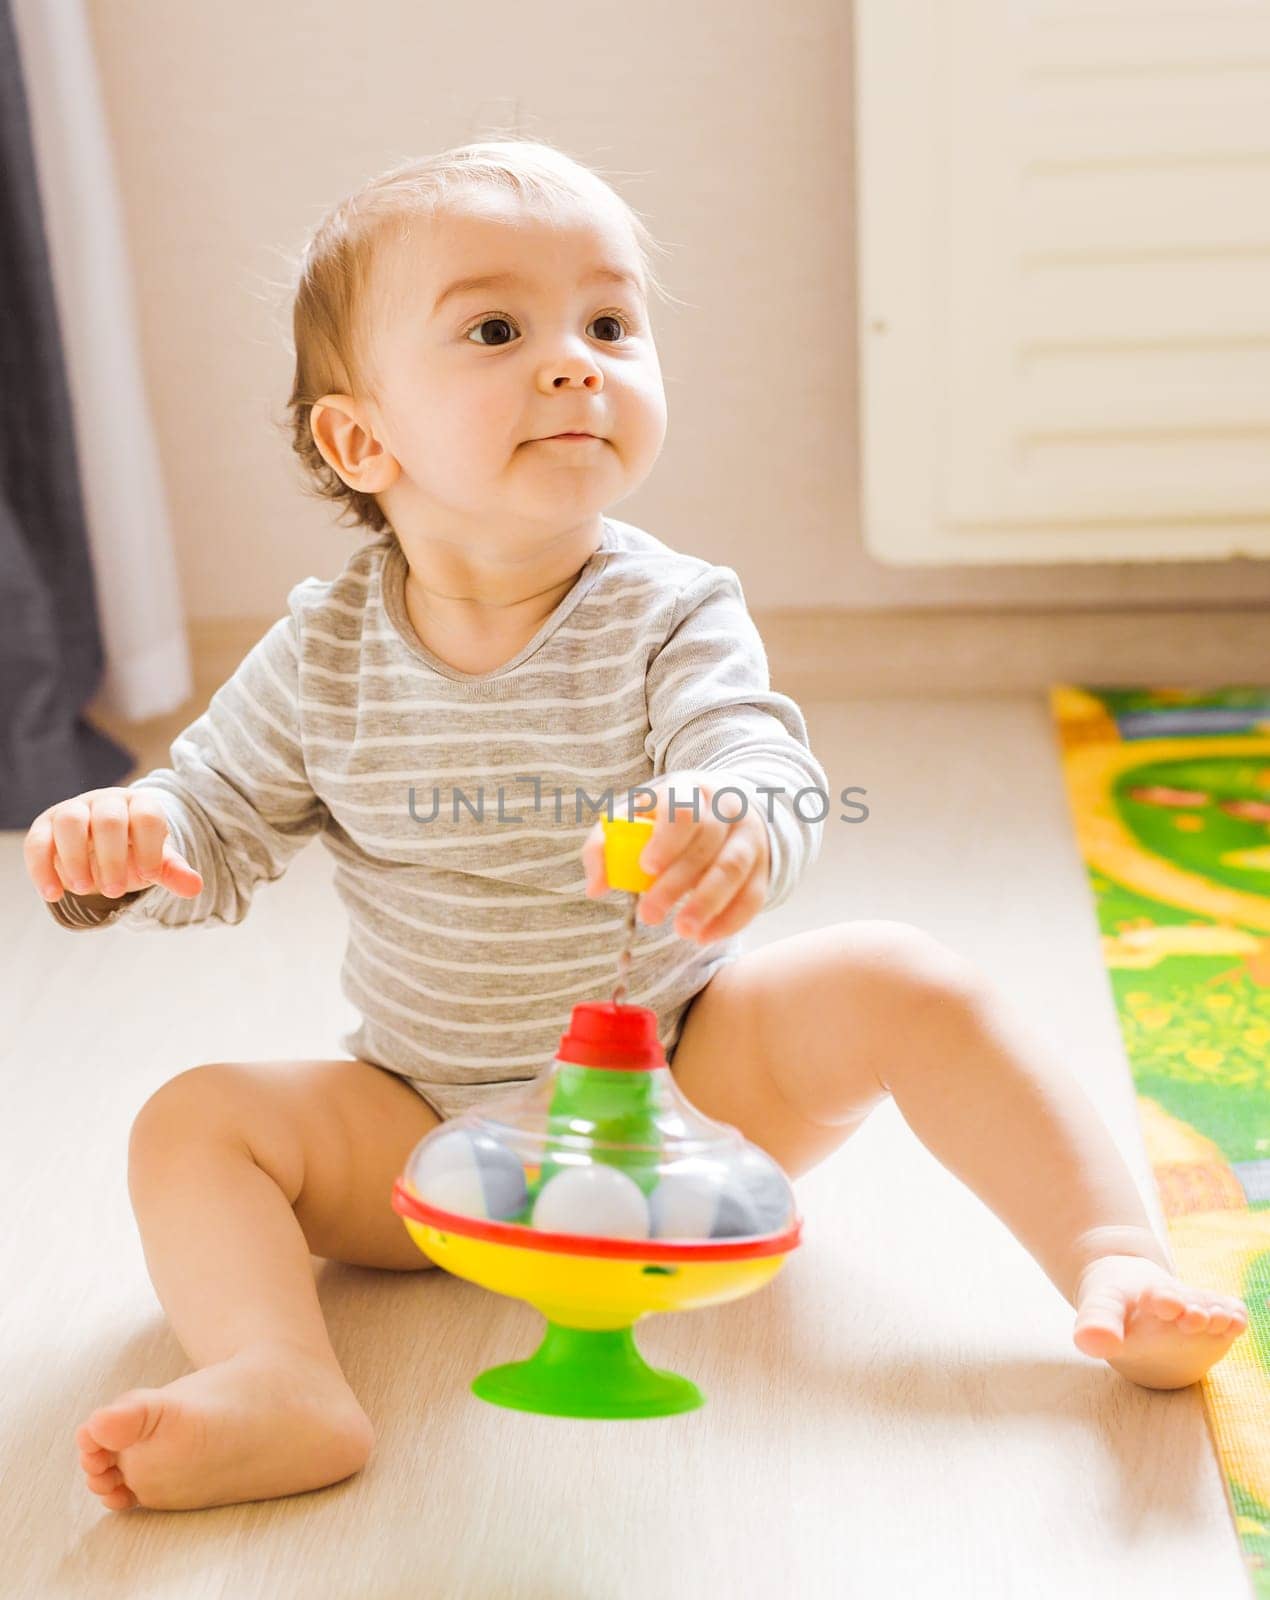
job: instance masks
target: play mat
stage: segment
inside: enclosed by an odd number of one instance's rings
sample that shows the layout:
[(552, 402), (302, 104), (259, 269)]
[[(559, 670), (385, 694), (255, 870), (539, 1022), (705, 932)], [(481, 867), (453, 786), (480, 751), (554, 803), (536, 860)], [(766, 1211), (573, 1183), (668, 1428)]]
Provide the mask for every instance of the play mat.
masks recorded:
[(1256, 1595), (1270, 1597), (1270, 1116), (1270, 687), (1205, 690), (1056, 686), (1050, 692), (1071, 812), (1095, 901), (1104, 956), (1175, 1266), (1183, 1277), (1244, 1299), (1250, 1327), (1200, 1384), (1236, 1527)]

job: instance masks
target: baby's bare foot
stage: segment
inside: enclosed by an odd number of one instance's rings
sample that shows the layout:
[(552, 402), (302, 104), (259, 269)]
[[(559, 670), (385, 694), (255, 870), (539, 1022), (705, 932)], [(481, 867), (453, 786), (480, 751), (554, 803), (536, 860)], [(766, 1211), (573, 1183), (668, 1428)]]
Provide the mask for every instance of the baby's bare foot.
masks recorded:
[(188, 1509), (282, 1496), (326, 1486), (358, 1471), (368, 1458), (374, 1440), (373, 1427), (337, 1367), (290, 1348), (269, 1346), (246, 1351), (158, 1388), (133, 1389), (92, 1413), (75, 1433), (88, 1486), (110, 1510), (125, 1510), (138, 1505), (158, 1509)]
[(1084, 1270), (1078, 1286), (1074, 1343), (1084, 1354), (1105, 1359), (1126, 1378), (1149, 1388), (1175, 1389), (1197, 1382), (1225, 1353), (1233, 1341), (1247, 1330), (1247, 1310), (1239, 1298), (1187, 1286), (1157, 1263), (1132, 1255), (1108, 1255), (1095, 1260)]

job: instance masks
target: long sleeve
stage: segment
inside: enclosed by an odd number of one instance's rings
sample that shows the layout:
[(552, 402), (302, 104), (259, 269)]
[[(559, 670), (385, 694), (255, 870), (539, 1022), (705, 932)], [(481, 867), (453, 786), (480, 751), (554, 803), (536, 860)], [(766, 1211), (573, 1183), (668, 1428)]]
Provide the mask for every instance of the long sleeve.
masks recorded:
[(257, 883), (279, 879), (291, 860), (321, 827), (328, 810), (310, 786), (300, 738), (297, 598), (309, 579), (290, 593), (291, 613), (274, 624), (212, 698), (207, 710), (172, 741), (170, 767), (158, 767), (126, 787), (159, 791), (177, 850), (203, 877), (203, 890), (194, 898), (179, 897), (159, 884), (132, 892), (104, 911), (89, 911), (84, 898), (68, 892), (47, 907), (57, 921), (72, 930), (118, 924), (140, 930), (211, 923), (238, 924), (248, 912)]
[(676, 606), (669, 634), (647, 669), (646, 689), (650, 731), (645, 744), (656, 777), (686, 769), (730, 770), (768, 825), (772, 867), (765, 909), (772, 909), (786, 901), (820, 851), (829, 801), (827, 776), (810, 749), (804, 717), (794, 700), (771, 689), (769, 667), (761, 636), (747, 609), (738, 575), (728, 567), (712, 566), (686, 586)]

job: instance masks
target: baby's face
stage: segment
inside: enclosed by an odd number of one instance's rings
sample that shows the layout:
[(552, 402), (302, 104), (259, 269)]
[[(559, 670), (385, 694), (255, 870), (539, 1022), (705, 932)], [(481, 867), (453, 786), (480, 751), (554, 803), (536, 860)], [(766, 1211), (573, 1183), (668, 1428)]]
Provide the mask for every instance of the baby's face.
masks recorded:
[[(666, 433), (666, 402), (635, 243), (624, 219), (574, 207), (545, 218), (528, 213), (514, 196), (480, 195), (433, 219), (413, 218), (411, 240), (386, 247), (371, 313), (371, 356), (377, 399), (371, 402), (374, 431), (401, 471), (378, 497), (397, 533), (435, 530), (532, 537), (575, 527), (632, 491), (653, 467)], [(453, 287), (459, 279), (508, 274), (506, 281), (483, 287)], [(635, 283), (603, 277), (601, 267), (629, 273)], [(570, 429), (592, 434), (588, 440), (552, 438)]]

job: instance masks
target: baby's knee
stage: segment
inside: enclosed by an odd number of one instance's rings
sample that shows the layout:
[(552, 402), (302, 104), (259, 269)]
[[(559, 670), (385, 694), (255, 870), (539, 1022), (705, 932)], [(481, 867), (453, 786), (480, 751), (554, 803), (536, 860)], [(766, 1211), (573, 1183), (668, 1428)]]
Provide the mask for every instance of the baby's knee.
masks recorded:
[(230, 1063), (206, 1063), (184, 1070), (162, 1084), (142, 1105), (133, 1120), (129, 1140), (129, 1168), (158, 1159), (178, 1158), (195, 1146), (218, 1142), (240, 1147), (249, 1156), (254, 1145), (250, 1130), (253, 1114), (251, 1086), (241, 1069)]
[(954, 1010), (975, 1006), (984, 993), (984, 977), (969, 960), (918, 925), (900, 920), (872, 919), (838, 924), (847, 948), (845, 954), (857, 967), (866, 966), (877, 997), (895, 1014), (920, 1020), (934, 1013), (946, 1017)]
[(162, 1083), (140, 1107), (133, 1121), (133, 1133), (147, 1133), (156, 1126), (170, 1124), (173, 1120), (203, 1119), (224, 1105), (226, 1095), (225, 1064), (209, 1063), (188, 1068)]

